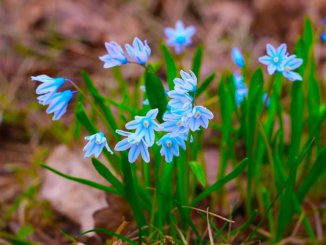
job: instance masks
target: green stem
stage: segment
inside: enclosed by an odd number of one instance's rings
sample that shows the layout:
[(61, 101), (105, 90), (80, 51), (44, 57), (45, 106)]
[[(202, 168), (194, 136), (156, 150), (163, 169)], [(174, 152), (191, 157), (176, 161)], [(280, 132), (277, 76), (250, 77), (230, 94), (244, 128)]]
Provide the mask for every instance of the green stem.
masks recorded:
[(140, 205), (140, 202), (139, 197), (137, 193), (135, 183), (134, 183), (130, 164), (128, 161), (125, 153), (122, 153), (122, 165), (121, 163), (124, 180), (126, 196), (128, 201), (130, 204), (133, 211), (134, 216), (136, 220), (139, 231), (139, 236), (141, 240), (142, 232), (142, 228), (146, 226), (146, 220), (142, 209)]

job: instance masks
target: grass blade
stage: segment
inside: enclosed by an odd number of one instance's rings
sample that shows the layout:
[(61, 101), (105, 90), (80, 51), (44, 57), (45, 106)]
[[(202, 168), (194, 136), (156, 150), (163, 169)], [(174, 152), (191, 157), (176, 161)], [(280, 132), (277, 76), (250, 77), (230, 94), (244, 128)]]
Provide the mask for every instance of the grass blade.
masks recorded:
[(196, 51), (196, 54), (195, 52), (192, 64), (192, 70), (198, 79), (199, 79), (200, 74), (200, 70), (202, 63), (203, 51), (203, 47), (201, 44)]
[(196, 178), (200, 183), (203, 187), (206, 187), (206, 176), (204, 170), (202, 166), (199, 162), (195, 161), (190, 161), (192, 162), (189, 162), (190, 167), (193, 172), (193, 173)]
[(137, 245), (138, 243), (129, 239), (126, 237), (111, 231), (103, 228), (95, 228), (90, 230), (82, 232), (83, 233), (78, 234), (78, 238), (86, 234), (93, 232), (101, 233), (105, 234), (109, 236), (115, 237), (119, 239), (124, 242), (127, 242), (128, 244)]
[(248, 163), (248, 159), (246, 158), (245, 157), (234, 169), (234, 170), (224, 177), (215, 182), (215, 183), (207, 188), (199, 195), (192, 201), (191, 206), (195, 206), (202, 200), (206, 197), (210, 195), (212, 192), (216, 191), (222, 187), (227, 183), (241, 174), (244, 170)]
[(174, 60), (171, 54), (165, 44), (161, 44), (161, 48), (164, 56), (166, 67), (166, 72), (168, 84), (169, 90), (173, 90), (174, 88), (174, 83), (173, 81), (174, 79), (177, 75), (177, 68)]
[(119, 191), (120, 195), (125, 197), (125, 193), (123, 184), (117, 179), (105, 165), (95, 158), (92, 158), (92, 163), (94, 167), (100, 175), (110, 183)]
[(216, 76), (216, 73), (212, 72), (214, 73), (212, 73), (202, 82), (198, 88), (196, 93), (196, 97), (199, 97), (211, 84), (214, 80)]
[(60, 176), (73, 181), (98, 189), (109, 193), (116, 194), (120, 194), (116, 189), (106, 186), (102, 184), (98, 183), (85, 179), (72, 176), (61, 172), (45, 164), (40, 164), (42, 167)]

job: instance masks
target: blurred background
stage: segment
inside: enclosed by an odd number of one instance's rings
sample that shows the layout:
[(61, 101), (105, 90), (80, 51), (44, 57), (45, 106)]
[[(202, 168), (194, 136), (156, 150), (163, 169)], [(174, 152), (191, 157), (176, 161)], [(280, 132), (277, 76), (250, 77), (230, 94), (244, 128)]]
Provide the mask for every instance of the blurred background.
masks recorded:
[[(39, 162), (45, 162), (71, 174), (96, 179), (86, 163), (81, 159), (82, 140), (75, 140), (74, 123), (72, 109), (58, 122), (53, 122), (50, 116), (45, 113), (45, 108), (38, 105), (35, 96), (36, 84), (29, 79), (31, 75), (45, 74), (56, 77), (61, 76), (69, 78), (82, 85), (81, 70), (86, 70), (100, 88), (102, 86), (108, 96), (116, 87), (111, 71), (103, 69), (103, 63), (97, 58), (105, 53), (104, 42), (114, 40), (121, 44), (132, 41), (135, 36), (147, 40), (152, 49), (150, 64), (161, 58), (160, 44), (164, 39), (163, 27), (174, 26), (177, 20), (183, 20), (186, 25), (194, 25), (197, 29), (193, 45), (187, 48), (182, 57), (184, 68), (189, 70), (196, 44), (205, 43), (203, 66), (201, 76), (206, 76), (211, 72), (234, 68), (230, 55), (231, 48), (238, 46), (248, 58), (249, 68), (258, 66), (257, 58), (265, 52), (266, 42), (277, 44), (284, 42), (292, 49), (297, 38), (301, 31), (304, 17), (308, 15), (320, 33), (325, 32), (326, 28), (322, 21), (326, 16), (326, 0), (188, 0), (91, 0), (0, 0), (0, 244), (14, 234), (21, 238), (29, 237), (33, 241), (51, 244), (63, 244), (69, 240), (64, 233), (73, 234), (107, 221), (111, 211), (97, 212), (107, 207), (108, 199), (104, 194), (76, 184), (66, 182), (59, 177), (47, 173), (39, 167)], [(316, 57), (318, 61), (320, 78), (326, 82), (326, 45), (320, 41), (316, 48)], [(135, 65), (121, 68), (124, 75), (131, 84), (137, 79), (142, 70)]]

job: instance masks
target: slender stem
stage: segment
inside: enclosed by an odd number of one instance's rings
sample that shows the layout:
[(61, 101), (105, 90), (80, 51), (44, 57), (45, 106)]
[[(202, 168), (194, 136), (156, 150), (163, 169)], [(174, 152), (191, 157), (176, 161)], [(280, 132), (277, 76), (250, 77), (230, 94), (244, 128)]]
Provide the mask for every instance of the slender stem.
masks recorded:
[(132, 61), (127, 62), (130, 64), (140, 65), (139, 66), (143, 67), (146, 71), (153, 72), (153, 71), (150, 67), (145, 64), (142, 64)]
[(108, 128), (110, 127), (110, 126), (107, 121), (105, 117), (102, 112), (98, 109), (94, 103), (86, 94), (78, 85), (71, 80), (69, 79), (65, 79), (69, 82), (75, 87), (78, 91), (86, 100), (96, 111)]

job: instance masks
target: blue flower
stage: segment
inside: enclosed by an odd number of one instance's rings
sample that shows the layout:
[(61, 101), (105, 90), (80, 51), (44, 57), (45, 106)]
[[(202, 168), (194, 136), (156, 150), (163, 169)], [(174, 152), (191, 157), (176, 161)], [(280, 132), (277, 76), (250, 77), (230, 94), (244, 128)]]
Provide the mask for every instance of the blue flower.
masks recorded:
[(119, 44), (113, 41), (109, 42), (104, 43), (108, 53), (109, 54), (104, 55), (99, 57), (100, 60), (104, 62), (104, 68), (110, 68), (115, 66), (119, 66), (128, 63), (128, 60), (123, 50)]
[(197, 78), (195, 74), (190, 70), (189, 73), (185, 72), (182, 69), (180, 73), (181, 77), (182, 78), (175, 78), (173, 81), (175, 85), (174, 89), (176, 90), (188, 92), (195, 92), (197, 88)]
[(235, 91), (235, 95), (236, 105), (239, 106), (241, 106), (240, 105), (247, 95), (248, 93), (248, 89), (246, 85), (243, 80), (243, 77), (241, 75), (235, 74), (234, 73), (233, 77), (236, 90)]
[(39, 104), (44, 105), (48, 105), (51, 99), (54, 94), (55, 93), (47, 93), (42, 95), (41, 95), (37, 97), (37, 99), (39, 103)]
[(168, 92), (168, 96), (172, 99), (170, 101), (169, 99), (168, 106), (172, 107), (171, 111), (175, 110), (174, 109), (174, 108), (178, 110), (185, 110), (189, 109), (192, 105), (193, 99), (189, 94), (182, 90), (172, 90)]
[(85, 153), (84, 157), (87, 158), (91, 156), (93, 153), (96, 158), (100, 155), (104, 147), (112, 154), (113, 154), (113, 152), (110, 148), (107, 142), (106, 138), (103, 133), (104, 132), (99, 132), (93, 135), (87, 136), (84, 139), (89, 141), (83, 149), (83, 150)]
[(60, 87), (65, 83), (66, 79), (61, 77), (56, 78), (52, 78), (46, 75), (40, 75), (36, 76), (32, 76), (31, 78), (33, 81), (37, 81), (43, 83), (39, 85), (36, 90), (36, 94), (41, 94), (52, 93), (57, 92)]
[(129, 122), (125, 125), (127, 129), (132, 130), (130, 129), (135, 129), (135, 135), (140, 138), (144, 138), (145, 143), (149, 146), (153, 146), (155, 138), (155, 132), (153, 131), (158, 131), (162, 128), (160, 126), (155, 120), (159, 111), (157, 110), (159, 109), (153, 109), (149, 111), (148, 111), (146, 115), (147, 116), (137, 116), (134, 118), (136, 119)]
[(286, 44), (282, 44), (276, 49), (270, 44), (268, 44), (266, 45), (267, 55), (260, 57), (259, 60), (262, 64), (267, 65), (267, 67), (269, 75), (271, 75), (275, 73), (277, 71), (282, 71), (283, 64), (288, 55), (287, 52), (287, 48)]
[(157, 142), (157, 145), (161, 145), (162, 147), (160, 151), (160, 154), (165, 156), (165, 161), (169, 163), (173, 160), (173, 156), (179, 156), (179, 147), (183, 148), (185, 151), (186, 147), (184, 140), (181, 136), (169, 133), (165, 135)]
[(174, 46), (175, 48), (176, 53), (180, 54), (182, 51), (183, 47), (188, 46), (192, 43), (191, 38), (194, 34), (195, 34), (196, 30), (194, 26), (190, 26), (186, 28), (185, 27), (183, 22), (178, 20), (175, 26), (175, 29), (171, 28), (165, 28), (164, 31), (168, 39), (167, 40), (167, 44), (170, 46)]
[[(73, 94), (78, 91), (65, 90), (65, 91), (52, 94), (48, 94), (49, 98), (46, 98), (46, 102), (42, 101), (42, 98), (41, 101), (44, 102), (43, 105), (48, 104), (49, 106), (47, 110), (46, 109), (47, 114), (54, 113), (52, 120), (57, 120), (61, 118), (64, 114), (66, 111), (68, 104), (73, 97)], [(41, 100), (38, 97), (39, 101)]]
[(169, 132), (180, 133), (184, 133), (189, 131), (189, 128), (186, 122), (187, 122), (187, 117), (191, 115), (191, 110), (189, 111), (175, 111), (173, 112), (169, 110), (163, 115), (163, 119), (164, 121), (161, 125), (161, 127), (165, 130), (163, 131)]
[(117, 133), (123, 136), (124, 136), (128, 137), (124, 139), (117, 143), (114, 149), (117, 151), (124, 151), (128, 149), (129, 149), (128, 158), (129, 163), (134, 163), (137, 159), (140, 154), (142, 158), (147, 164), (150, 160), (149, 152), (148, 150), (148, 146), (145, 142), (143, 138), (139, 138), (135, 133), (126, 132), (121, 130), (116, 130)]
[(207, 128), (210, 120), (214, 117), (211, 111), (206, 108), (202, 106), (194, 106), (191, 117), (189, 117), (187, 122), (191, 130), (194, 131), (199, 130), (200, 126), (204, 128)]
[(233, 61), (235, 64), (241, 68), (243, 68), (245, 64), (244, 58), (239, 48), (233, 48), (231, 52)]
[(323, 33), (323, 35), (322, 33), (320, 37), (323, 42), (326, 42), (326, 33)]
[(146, 39), (144, 42), (144, 43), (137, 37), (135, 37), (132, 46), (126, 43), (125, 47), (130, 57), (136, 61), (138, 63), (142, 65), (145, 65), (151, 53), (151, 50), (147, 43)]
[(293, 71), (302, 65), (303, 61), (301, 58), (297, 58), (296, 55), (291, 55), (284, 61), (283, 66), (282, 72), (283, 76), (290, 80), (291, 81), (302, 81), (302, 76), (297, 73)]

